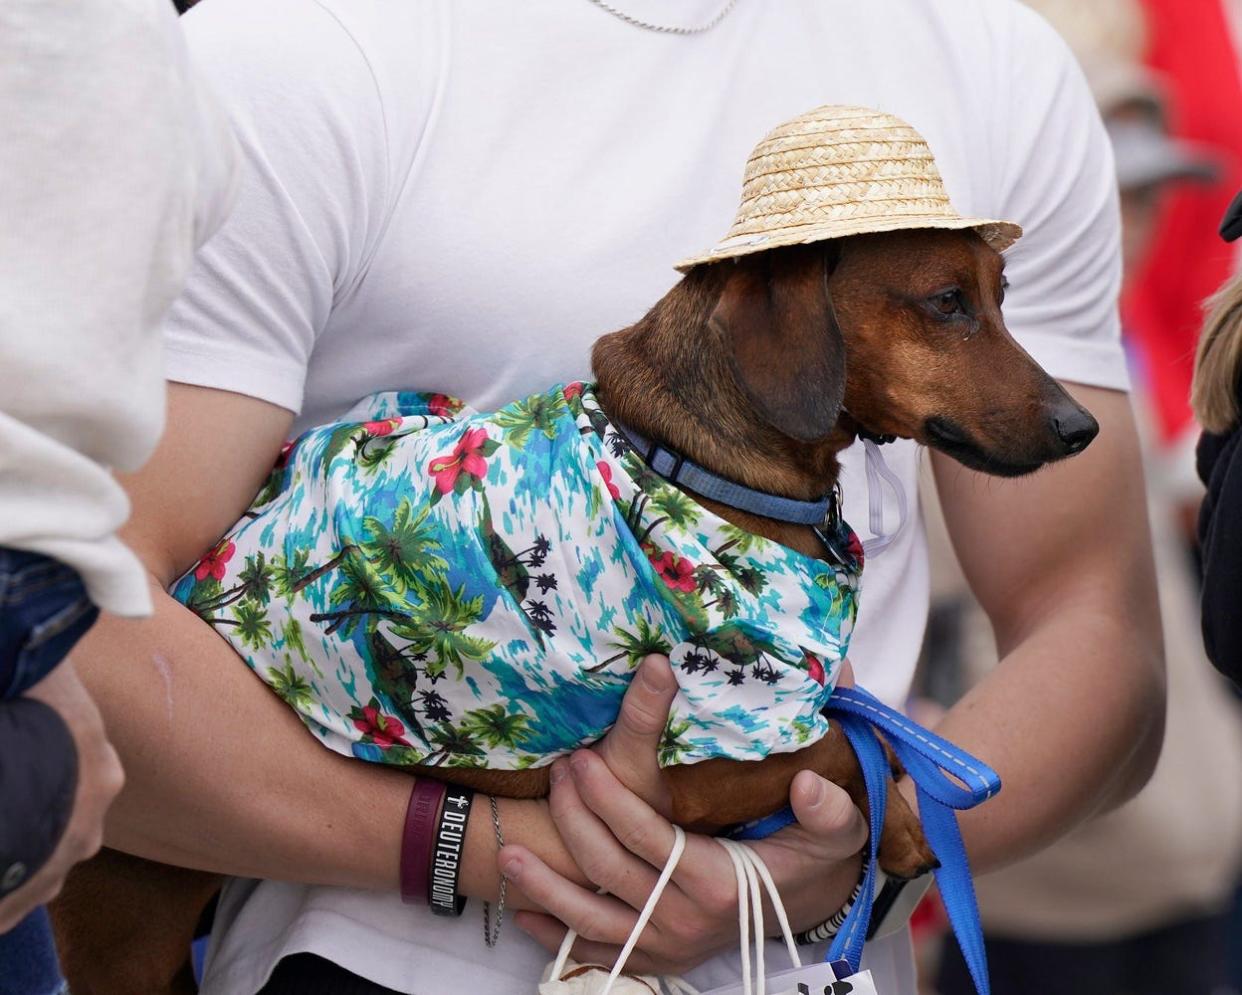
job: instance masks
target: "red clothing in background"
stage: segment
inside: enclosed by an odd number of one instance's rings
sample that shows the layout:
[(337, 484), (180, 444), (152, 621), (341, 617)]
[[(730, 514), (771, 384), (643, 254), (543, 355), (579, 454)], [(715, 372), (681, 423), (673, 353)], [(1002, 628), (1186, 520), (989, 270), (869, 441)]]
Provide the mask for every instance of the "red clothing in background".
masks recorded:
[(1233, 194), (1242, 186), (1242, 88), (1238, 59), (1221, 0), (1143, 0), (1148, 19), (1149, 41), (1148, 64), (1163, 76), (1169, 100), (1169, 119), (1172, 135), (1221, 149), (1222, 169), (1220, 179), (1212, 184), (1181, 184), (1169, 193), (1150, 251), (1122, 301), (1123, 313), (1130, 346), (1134, 348), (1149, 389), (1161, 441), (1172, 441), (1193, 424), (1188, 399), (1202, 302), (1233, 272), (1233, 249), (1218, 238), (1217, 225)]

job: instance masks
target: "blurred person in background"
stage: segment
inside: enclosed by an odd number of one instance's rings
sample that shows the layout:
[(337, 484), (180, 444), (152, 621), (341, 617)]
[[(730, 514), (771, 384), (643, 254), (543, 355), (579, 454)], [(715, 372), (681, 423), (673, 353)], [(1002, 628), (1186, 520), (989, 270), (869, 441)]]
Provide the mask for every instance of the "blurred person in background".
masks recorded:
[[(1149, 473), (1147, 480), (1169, 679), (1165, 749), (1149, 787), (1126, 805), (1079, 828), (1045, 852), (977, 881), (994, 989), (1006, 995), (1046, 992), (1050, 986), (1067, 995), (1140, 995), (1173, 992), (1183, 995), (1224, 995), (1229, 992), (1230, 905), (1242, 858), (1242, 719), (1234, 701), (1207, 665), (1197, 632), (1194, 579), (1184, 550), (1180, 508), (1200, 495), (1187, 489), (1183, 474), (1149, 470), (1162, 443), (1157, 395), (1166, 379), (1156, 367), (1162, 353), (1128, 337), (1138, 415)], [(1134, 281), (1141, 279), (1170, 194), (1182, 183), (1215, 179), (1219, 166), (1202, 148), (1171, 138), (1166, 130), (1167, 111), (1160, 80), (1137, 61), (1143, 49), (1144, 12), (1136, 3), (1034, 3), (1068, 39), (1082, 63), (1112, 140), (1121, 197), (1126, 297), (1134, 297)], [(961, 995), (974, 990), (957, 949), (946, 943), (936, 986), (941, 995)]]
[[(1201, 623), (1206, 651), (1216, 667), (1238, 684), (1242, 684), (1242, 543), (1242, 458), (1239, 453), (1239, 399), (1242, 364), (1242, 277), (1235, 277), (1212, 298), (1198, 349), (1192, 395), (1195, 413), (1204, 429), (1197, 448), (1198, 473), (1207, 490), (1201, 508), (1198, 527), (1202, 567)], [(1238, 194), (1222, 224), (1220, 233), (1230, 243), (1242, 236), (1242, 193)]]
[(165, 413), (159, 320), (181, 287), (196, 247), (222, 222), (230, 196), (236, 150), (226, 121), (195, 85), (168, 0), (8, 0), (0, 6), (0, 219), (0, 643), (0, 995), (42, 995), (63, 990), (43, 904), (55, 896), (71, 866), (99, 849), (106, 809), (122, 785), (123, 773), (97, 710), (66, 656), (101, 611), (132, 617), (150, 613), (151, 603), (144, 570), (115, 534), (128, 514), (128, 501), (111, 471), (136, 471), (155, 448)]
[[(1173, 139), (1215, 149), (1218, 174), (1215, 181), (1179, 184), (1163, 192), (1149, 247), (1123, 294), (1122, 311), (1130, 354), (1141, 366), (1148, 399), (1150, 437), (1148, 470), (1176, 503), (1180, 529), (1188, 545), (1194, 545), (1195, 524), (1202, 488), (1195, 475), (1194, 448), (1200, 431), (1188, 403), (1195, 346), (1202, 320), (1202, 304), (1238, 267), (1237, 251), (1217, 238), (1216, 229), (1225, 208), (1242, 183), (1242, 76), (1239, 72), (1242, 0), (1141, 0), (1146, 38), (1139, 57), (1160, 82), (1168, 130)], [(1113, 6), (1112, 0), (1091, 0), (1083, 6)]]

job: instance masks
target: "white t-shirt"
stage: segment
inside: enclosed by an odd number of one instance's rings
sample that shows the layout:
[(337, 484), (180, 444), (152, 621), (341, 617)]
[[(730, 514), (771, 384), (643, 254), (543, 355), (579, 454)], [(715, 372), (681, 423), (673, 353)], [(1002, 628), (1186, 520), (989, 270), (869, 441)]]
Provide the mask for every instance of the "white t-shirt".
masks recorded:
[[(1119, 278), (1118, 223), (1110, 149), (1081, 76), (1060, 39), (1031, 12), (1011, 0), (782, 0), (780, 4), (743, 0), (714, 30), (689, 36), (662, 35), (627, 24), (586, 0), (455, 0), (210, 0), (185, 18), (191, 49), (224, 98), (247, 158), (238, 207), (206, 251), (166, 326), (171, 378), (251, 394), (299, 412), (297, 427), (325, 421), (375, 389), (422, 388), (457, 394), (482, 410), (589, 372), (588, 349), (598, 335), (635, 322), (677, 279), (672, 263), (713, 244), (733, 219), (748, 151), (775, 124), (826, 102), (862, 104), (893, 112), (919, 128), (934, 150), (954, 205), (962, 214), (1013, 219), (1028, 231), (1009, 255), (1006, 320), (1027, 349), (1059, 378), (1113, 388), (1127, 386), (1114, 307)], [(509, 929), (495, 952), (484, 948), (478, 910), (450, 922), (386, 896), (275, 883), (236, 883), (221, 905), (205, 991), (238, 995), (256, 990), (281, 954), (311, 949), (400, 992), (506, 994), (532, 986), (547, 956), (517, 930)], [(903, 442), (884, 449), (908, 496), (912, 517), (890, 548), (869, 563), (851, 656), (861, 683), (894, 704), (904, 700), (920, 646), (927, 607), (927, 562), (914, 496), (919, 449)], [(692, 25), (708, 21), (724, 0), (624, 0), (623, 9), (649, 21)], [(882, 992), (913, 993), (907, 943), (900, 940), (870, 951)], [(847, 517), (866, 536), (868, 495), (857, 446), (845, 455), (843, 484)], [(690, 976), (703, 989), (737, 978), (737, 958), (719, 958)], [(890, 495), (885, 530), (898, 525)]]
[(114, 535), (128, 515), (128, 502), (109, 470), (134, 471), (150, 456), (163, 427), (165, 398), (159, 320), (183, 284), (194, 250), (219, 226), (230, 204), (238, 154), (224, 117), (194, 80), (170, 0), (6, 0), (0, 7), (0, 397), (0, 546), (43, 553), (78, 569), (95, 604), (118, 614), (141, 615), (151, 610), (146, 575), (135, 557)]

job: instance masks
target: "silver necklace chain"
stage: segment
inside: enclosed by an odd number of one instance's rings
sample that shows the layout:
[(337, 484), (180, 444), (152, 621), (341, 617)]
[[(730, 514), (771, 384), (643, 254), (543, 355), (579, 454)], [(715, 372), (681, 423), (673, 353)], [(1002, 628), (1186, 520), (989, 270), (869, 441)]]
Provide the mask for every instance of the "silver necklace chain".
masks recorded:
[(733, 10), (739, 0), (728, 0), (722, 8), (707, 22), (699, 26), (689, 27), (662, 25), (644, 21), (612, 6), (604, 0), (589, 0), (603, 10), (632, 25), (644, 29), (661, 33), (687, 35), (702, 33), (714, 28)]

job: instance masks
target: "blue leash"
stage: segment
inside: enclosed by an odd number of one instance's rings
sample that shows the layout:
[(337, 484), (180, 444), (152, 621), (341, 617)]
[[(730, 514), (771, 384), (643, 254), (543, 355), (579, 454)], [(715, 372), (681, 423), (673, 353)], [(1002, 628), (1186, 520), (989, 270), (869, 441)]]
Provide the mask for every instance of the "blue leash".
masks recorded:
[[(870, 829), (866, 869), (859, 895), (832, 944), (826, 960), (847, 962), (850, 973), (857, 973), (871, 917), (877, 869), (877, 850), (883, 824), (890, 770), (887, 758), (874, 730), (879, 728), (915, 784), (924, 834), (941, 865), (933, 872), (950, 922), (979, 995), (991, 995), (978, 907), (955, 811), (969, 809), (994, 796), (1000, 789), (1000, 778), (990, 767), (889, 707), (861, 688), (836, 688), (823, 712), (839, 722), (859, 760), (868, 796)], [(743, 827), (733, 838), (760, 839), (796, 821), (789, 809)]]

